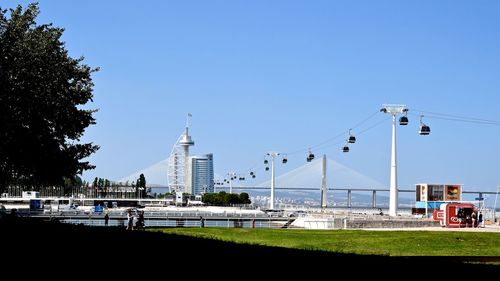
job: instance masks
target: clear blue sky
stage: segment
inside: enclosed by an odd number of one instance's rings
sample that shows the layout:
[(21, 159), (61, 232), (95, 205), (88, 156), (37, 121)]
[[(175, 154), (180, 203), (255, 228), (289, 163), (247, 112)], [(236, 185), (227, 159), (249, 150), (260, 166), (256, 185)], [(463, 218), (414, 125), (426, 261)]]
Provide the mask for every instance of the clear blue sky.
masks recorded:
[[(97, 124), (88, 129), (83, 140), (99, 144), (102, 148), (90, 159), (98, 168), (83, 175), (86, 180), (96, 176), (118, 179), (166, 158), (183, 129), (187, 112), (193, 113), (191, 134), (197, 145), (191, 150), (196, 154), (214, 152), (216, 174), (223, 174), (229, 171), (245, 172), (253, 166), (264, 181), (263, 154), (269, 150), (287, 152), (307, 149), (345, 131), (380, 109), (382, 103), (404, 103), (415, 114), (420, 110), (496, 120), (500, 120), (500, 2), (494, 1), (91, 1), (42, 1), (39, 23), (51, 22), (66, 29), (63, 39), (72, 57), (85, 56), (87, 65), (102, 67), (94, 76), (95, 98), (91, 108), (98, 108)], [(410, 125), (398, 128), (399, 186), (407, 189), (419, 182), (464, 183), (466, 189), (494, 190), (500, 182), (500, 126), (458, 122), (423, 118), (433, 132), (427, 137), (418, 136), (418, 116), (410, 115)], [(389, 185), (391, 123), (387, 121), (360, 136), (347, 155), (341, 152), (343, 137), (314, 152), (318, 156), (325, 153), (332, 159)], [(278, 167), (278, 174), (305, 164), (306, 151), (289, 156), (288, 165)], [(1, 6), (5, 8), (29, 2), (7, 0)], [(363, 125), (374, 124), (387, 117), (380, 113)]]

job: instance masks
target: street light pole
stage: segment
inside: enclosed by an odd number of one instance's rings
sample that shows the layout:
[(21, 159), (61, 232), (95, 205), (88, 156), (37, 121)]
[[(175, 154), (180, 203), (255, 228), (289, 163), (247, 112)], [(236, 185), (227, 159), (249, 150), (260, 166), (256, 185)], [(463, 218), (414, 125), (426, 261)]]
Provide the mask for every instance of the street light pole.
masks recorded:
[(500, 190), (500, 186), (499, 184), (496, 188), (496, 193), (494, 206), (493, 210), (494, 218), (494, 223), (498, 222), (497, 221), (496, 214), (496, 210), (498, 195)]

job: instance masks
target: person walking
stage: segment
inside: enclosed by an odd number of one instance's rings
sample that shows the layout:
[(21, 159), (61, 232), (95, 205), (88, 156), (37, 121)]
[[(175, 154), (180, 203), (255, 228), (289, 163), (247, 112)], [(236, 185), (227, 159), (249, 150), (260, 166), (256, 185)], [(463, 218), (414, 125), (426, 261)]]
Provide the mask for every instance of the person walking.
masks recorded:
[(478, 226), (481, 227), (483, 226), (481, 225), (483, 221), (483, 216), (482, 212), (480, 212), (478, 218)]
[(144, 220), (144, 211), (140, 211), (138, 217), (136, 224), (136, 229), (139, 230), (144, 230), (145, 223)]
[(104, 217), (105, 226), (108, 226), (109, 219), (109, 215), (107, 212)]
[(126, 230), (132, 231), (133, 229), (133, 221), (134, 217), (132, 213), (132, 211), (133, 210), (129, 209), (127, 215), (127, 228)]

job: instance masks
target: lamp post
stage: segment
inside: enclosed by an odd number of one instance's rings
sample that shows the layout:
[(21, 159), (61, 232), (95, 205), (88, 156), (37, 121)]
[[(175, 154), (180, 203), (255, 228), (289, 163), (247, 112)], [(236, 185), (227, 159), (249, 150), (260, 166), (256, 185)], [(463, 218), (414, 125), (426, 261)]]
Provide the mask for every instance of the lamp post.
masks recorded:
[(499, 184), (496, 188), (496, 193), (494, 206), (493, 210), (494, 218), (494, 223), (498, 222), (497, 221), (496, 212), (496, 210), (498, 195), (500, 190), (500, 186)]
[[(397, 216), (398, 200), (397, 177), (397, 166), (396, 143), (396, 114), (405, 114), (408, 110), (405, 105), (391, 105), (385, 104), (381, 110), (381, 112), (387, 113), (392, 115), (392, 138), (391, 161), (390, 188), (389, 216)], [(403, 123), (400, 124), (403, 125)]]

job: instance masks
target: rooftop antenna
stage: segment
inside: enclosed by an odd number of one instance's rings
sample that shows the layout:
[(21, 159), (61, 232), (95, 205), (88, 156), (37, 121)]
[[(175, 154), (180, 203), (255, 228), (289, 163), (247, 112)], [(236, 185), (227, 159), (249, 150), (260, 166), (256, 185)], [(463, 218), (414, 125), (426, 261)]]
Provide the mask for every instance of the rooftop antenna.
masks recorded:
[(182, 145), (185, 149), (186, 154), (185, 152), (186, 157), (189, 156), (189, 146), (193, 146), (194, 144), (194, 140), (193, 142), (190, 135), (189, 137), (189, 127), (191, 122), (192, 114), (188, 112), (186, 122), (186, 126), (184, 136), (180, 143), (181, 147)]
[(193, 113), (189, 113), (187, 114), (186, 123), (186, 128), (189, 128), (191, 122), (192, 114)]

